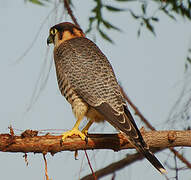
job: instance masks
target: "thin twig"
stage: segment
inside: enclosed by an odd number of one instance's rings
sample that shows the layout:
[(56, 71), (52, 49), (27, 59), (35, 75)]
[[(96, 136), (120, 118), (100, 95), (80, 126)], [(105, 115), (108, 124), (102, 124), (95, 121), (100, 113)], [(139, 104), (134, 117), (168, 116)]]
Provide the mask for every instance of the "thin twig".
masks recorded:
[(45, 174), (46, 180), (49, 180), (48, 174), (47, 161), (45, 155), (47, 155), (43, 153), (43, 157), (45, 164)]
[(97, 180), (97, 178), (94, 172), (92, 167), (88, 156), (86, 150), (84, 150), (88, 163), (89, 166), (91, 170), (92, 174), (94, 178), (94, 180)]
[(14, 65), (18, 63), (28, 54), (31, 49), (32, 51), (32, 48), (36, 42), (38, 38), (43, 27), (48, 19), (53, 12), (54, 14), (54, 12), (57, 7), (56, 7), (52, 9), (44, 19), (40, 25), (38, 31), (37, 30), (36, 34), (33, 39), (29, 46), (25, 49), (23, 53), (12, 63), (10, 64), (13, 65)]
[(27, 153), (25, 153), (24, 156), (23, 155), (26, 165), (27, 167), (29, 163), (28, 164)]
[(80, 29), (80, 26), (77, 21), (76, 17), (74, 16), (69, 4), (68, 0), (64, 0), (64, 5), (68, 12), (68, 13), (70, 16), (75, 25), (79, 27)]
[(114, 172), (112, 176), (112, 179), (110, 180), (115, 180), (116, 175), (115, 172)]
[[(131, 154), (129, 155), (125, 158), (116, 162), (112, 163), (109, 165), (95, 172), (95, 175), (98, 177), (96, 178), (100, 178), (113, 173), (116, 171), (120, 170), (129, 165), (137, 161), (144, 159), (144, 156), (143, 155), (139, 153), (134, 153), (136, 154)], [(93, 176), (90, 174), (86, 176), (82, 178), (80, 179), (82, 180), (93, 180)], [(157, 150), (153, 150), (153, 152), (157, 152), (163, 149), (159, 149)]]
[(83, 167), (84, 160), (85, 158), (85, 154), (84, 154), (82, 159), (79, 172), (78, 179), (80, 179), (80, 175), (82, 171)]
[(178, 172), (179, 170), (177, 164), (177, 157), (178, 156), (174, 155), (175, 167), (176, 177), (175, 175), (176, 180), (178, 180)]
[(184, 158), (184, 156), (179, 153), (179, 152), (174, 149), (175, 148), (170, 147), (169, 150), (170, 148), (171, 152), (173, 152), (179, 159), (180, 160), (185, 164), (186, 164), (186, 165), (190, 170), (191, 168), (191, 164), (188, 160)]

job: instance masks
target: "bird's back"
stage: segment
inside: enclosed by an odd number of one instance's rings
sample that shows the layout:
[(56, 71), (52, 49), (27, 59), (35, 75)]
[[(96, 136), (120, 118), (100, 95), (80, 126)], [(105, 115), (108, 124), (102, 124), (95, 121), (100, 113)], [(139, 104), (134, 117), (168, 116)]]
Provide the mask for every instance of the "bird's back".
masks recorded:
[(78, 95), (82, 97), (86, 102), (92, 106), (99, 106), (101, 103), (106, 102), (117, 112), (123, 112), (123, 106), (125, 103), (121, 94), (119, 86), (116, 79), (112, 68), (109, 62), (105, 56), (97, 46), (93, 42), (86, 38), (81, 37), (77, 38), (71, 39), (62, 43), (59, 47), (55, 49), (55, 57), (54, 57), (57, 69), (59, 69), (59, 73), (63, 73), (67, 78), (70, 84), (75, 90)]

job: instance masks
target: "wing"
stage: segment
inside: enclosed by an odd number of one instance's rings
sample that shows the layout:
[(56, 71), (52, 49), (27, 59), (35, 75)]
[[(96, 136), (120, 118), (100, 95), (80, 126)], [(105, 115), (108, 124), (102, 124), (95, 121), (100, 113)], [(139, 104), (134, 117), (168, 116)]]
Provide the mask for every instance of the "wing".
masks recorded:
[(65, 76), (69, 83), (73, 88), (78, 95), (82, 98), (90, 105), (94, 107), (98, 106), (105, 102), (109, 103), (113, 109), (122, 114), (123, 110), (123, 106), (125, 103), (122, 96), (116, 79), (112, 68), (110, 64), (105, 56), (93, 42), (85, 38), (79, 38), (72, 39), (64, 42), (54, 51), (56, 67), (59, 69), (57, 76), (63, 77)]

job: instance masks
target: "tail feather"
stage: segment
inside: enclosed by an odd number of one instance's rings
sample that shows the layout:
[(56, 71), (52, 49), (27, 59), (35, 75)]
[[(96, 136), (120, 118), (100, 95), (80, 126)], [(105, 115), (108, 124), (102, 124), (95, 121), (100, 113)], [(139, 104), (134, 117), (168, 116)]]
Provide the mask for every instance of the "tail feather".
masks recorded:
[(100, 105), (95, 107), (96, 110), (105, 116), (108, 122), (112, 124), (115, 128), (119, 129), (120, 131), (124, 133), (124, 134), (134, 146), (137, 150), (139, 152), (143, 154), (148, 160), (157, 170), (163, 174), (167, 172), (166, 171), (165, 169), (159, 161), (149, 149), (149, 148), (145, 142), (131, 114), (127, 108), (127, 106), (124, 106), (124, 113), (122, 114), (118, 113), (107, 103), (103, 103)]
[(139, 141), (136, 140), (138, 139), (131, 139), (133, 145), (134, 145), (138, 152), (142, 153), (153, 166), (162, 174), (167, 173), (166, 169), (163, 166), (160, 162), (149, 149), (149, 147), (148, 147), (143, 139), (141, 134), (138, 128), (137, 127), (135, 122), (131, 114), (127, 108), (128, 107), (124, 107), (125, 113), (127, 117), (130, 121), (132, 124), (132, 125), (136, 130), (139, 137)]
[(146, 147), (139, 146), (135, 146), (137, 147), (136, 149), (145, 156), (148, 161), (162, 174), (168, 173), (167, 172), (166, 170), (160, 162), (149, 149), (144, 148)]

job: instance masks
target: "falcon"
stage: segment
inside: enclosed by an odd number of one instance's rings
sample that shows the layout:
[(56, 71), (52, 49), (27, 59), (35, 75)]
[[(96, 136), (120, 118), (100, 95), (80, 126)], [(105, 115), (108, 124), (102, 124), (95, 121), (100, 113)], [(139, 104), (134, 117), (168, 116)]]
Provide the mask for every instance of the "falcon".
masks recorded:
[[(63, 141), (68, 137), (74, 135), (80, 136), (82, 140), (85, 140), (89, 128), (93, 122), (101, 122), (105, 120), (126, 136), (131, 144), (135, 147), (138, 152), (142, 153), (159, 172), (163, 173), (167, 172), (164, 167), (149, 149), (142, 136), (127, 106), (123, 96), (120, 90), (120, 87), (117, 81), (112, 67), (107, 58), (97, 46), (95, 43), (88, 39), (79, 27), (69, 22), (63, 22), (65, 23), (60, 23), (50, 28), (49, 32), (49, 36), (47, 40), (47, 44), (54, 43), (54, 59), (56, 70), (58, 85), (61, 93), (71, 105), (74, 114), (77, 120), (72, 130), (63, 133), (62, 141)], [(85, 116), (89, 121), (82, 131), (79, 130), (79, 125)]]

